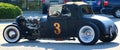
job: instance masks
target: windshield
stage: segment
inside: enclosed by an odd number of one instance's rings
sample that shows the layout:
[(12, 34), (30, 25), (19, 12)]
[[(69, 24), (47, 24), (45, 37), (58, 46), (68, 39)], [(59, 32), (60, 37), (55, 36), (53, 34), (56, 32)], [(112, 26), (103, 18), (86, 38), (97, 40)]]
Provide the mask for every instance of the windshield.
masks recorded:
[(62, 5), (53, 5), (55, 6), (50, 6), (49, 11), (49, 16), (55, 16), (56, 12), (57, 12), (61, 13), (62, 9)]

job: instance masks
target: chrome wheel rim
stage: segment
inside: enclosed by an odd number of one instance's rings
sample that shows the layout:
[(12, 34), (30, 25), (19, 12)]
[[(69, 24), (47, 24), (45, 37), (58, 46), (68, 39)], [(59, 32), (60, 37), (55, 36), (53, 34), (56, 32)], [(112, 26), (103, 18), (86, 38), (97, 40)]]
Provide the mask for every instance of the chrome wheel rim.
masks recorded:
[(15, 30), (13, 29), (12, 29), (8, 31), (7, 34), (9, 38), (13, 39), (17, 37), (17, 34)]
[(80, 29), (79, 33), (79, 37), (81, 40), (82, 41), (85, 43), (89, 43), (89, 42), (93, 41), (93, 40), (95, 36), (95, 32), (93, 28), (89, 26), (84, 26)]

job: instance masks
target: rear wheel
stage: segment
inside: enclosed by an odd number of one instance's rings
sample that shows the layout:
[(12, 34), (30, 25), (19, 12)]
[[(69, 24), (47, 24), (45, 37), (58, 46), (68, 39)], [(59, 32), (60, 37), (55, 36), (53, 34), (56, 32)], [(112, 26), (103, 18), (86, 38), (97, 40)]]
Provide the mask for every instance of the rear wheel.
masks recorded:
[(20, 29), (16, 26), (12, 25), (10, 25), (6, 27), (3, 32), (3, 36), (5, 40), (9, 43), (15, 43), (19, 41), (21, 37)]
[(87, 25), (83, 25), (80, 29), (79, 32), (78, 36), (79, 34), (78, 38), (81, 43), (85, 45), (92, 45), (96, 43), (98, 41), (99, 37), (99, 32), (100, 34), (98, 27), (96, 25), (92, 24), (85, 24)]

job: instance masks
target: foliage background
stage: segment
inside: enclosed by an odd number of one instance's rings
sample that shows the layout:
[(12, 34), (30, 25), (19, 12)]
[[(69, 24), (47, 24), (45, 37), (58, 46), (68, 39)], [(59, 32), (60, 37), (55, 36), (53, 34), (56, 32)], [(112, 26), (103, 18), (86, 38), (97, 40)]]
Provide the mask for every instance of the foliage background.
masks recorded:
[(7, 19), (5, 18), (10, 19), (15, 18), (20, 15), (22, 15), (22, 10), (17, 6), (7, 3), (0, 2), (0, 19)]

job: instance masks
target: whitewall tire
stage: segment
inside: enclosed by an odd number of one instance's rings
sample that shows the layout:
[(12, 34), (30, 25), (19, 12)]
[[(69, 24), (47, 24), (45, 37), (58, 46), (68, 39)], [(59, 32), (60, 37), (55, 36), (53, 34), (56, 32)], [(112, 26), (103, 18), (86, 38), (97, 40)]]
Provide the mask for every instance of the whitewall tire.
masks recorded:
[(10, 25), (6, 27), (3, 32), (3, 36), (5, 40), (9, 43), (15, 43), (19, 41), (21, 37), (21, 35), (20, 31), (18, 27), (13, 25)]
[(79, 30), (78, 37), (78, 38), (81, 43), (85, 45), (92, 45), (96, 43), (98, 41), (99, 37), (99, 32), (100, 34), (98, 27), (95, 26), (97, 25), (91, 24), (87, 25), (82, 26)]

